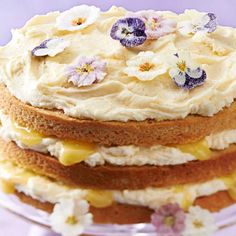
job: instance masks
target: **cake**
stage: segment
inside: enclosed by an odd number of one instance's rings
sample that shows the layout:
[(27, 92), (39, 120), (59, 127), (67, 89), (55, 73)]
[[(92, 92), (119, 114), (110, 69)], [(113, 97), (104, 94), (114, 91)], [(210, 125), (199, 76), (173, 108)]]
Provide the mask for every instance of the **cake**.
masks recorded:
[(61, 13), (55, 12), (33, 17), (22, 29), (14, 30), (11, 42), (0, 49), (0, 118), (1, 122), (0, 135), (0, 176), (2, 191), (6, 194), (13, 194), (25, 203), (49, 213), (50, 224), (53, 230), (65, 236), (75, 236), (81, 234), (92, 224), (125, 224), (152, 223), (154, 231), (161, 235), (210, 235), (217, 229), (214, 224), (213, 213), (235, 204), (236, 198), (236, 105), (234, 101), (236, 94), (236, 32), (234, 28), (219, 26), (215, 14), (188, 10), (181, 14), (149, 10), (137, 12), (131, 12), (119, 7), (113, 7), (105, 13), (93, 6), (81, 5)]

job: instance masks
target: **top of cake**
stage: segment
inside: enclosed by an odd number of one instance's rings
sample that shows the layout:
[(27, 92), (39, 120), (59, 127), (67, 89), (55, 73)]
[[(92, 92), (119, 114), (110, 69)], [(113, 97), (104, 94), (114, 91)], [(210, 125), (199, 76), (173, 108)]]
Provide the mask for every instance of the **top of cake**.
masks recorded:
[(112, 7), (108, 12), (102, 12), (94, 6), (81, 5), (64, 12), (54, 12), (41, 16), (35, 16), (21, 29), (13, 31), (12, 41), (7, 45), (0, 48), (0, 77), (11, 93), (22, 101), (38, 107), (63, 110), (68, 116), (98, 120), (106, 120), (124, 121), (133, 120), (139, 121), (150, 119), (162, 120), (183, 118), (190, 114), (197, 114), (205, 116), (211, 116), (232, 103), (236, 95), (236, 30), (229, 27), (218, 26), (216, 16), (212, 13), (203, 13), (192, 10), (187, 10), (182, 14), (178, 15), (171, 12), (152, 11), (130, 12), (122, 8)]

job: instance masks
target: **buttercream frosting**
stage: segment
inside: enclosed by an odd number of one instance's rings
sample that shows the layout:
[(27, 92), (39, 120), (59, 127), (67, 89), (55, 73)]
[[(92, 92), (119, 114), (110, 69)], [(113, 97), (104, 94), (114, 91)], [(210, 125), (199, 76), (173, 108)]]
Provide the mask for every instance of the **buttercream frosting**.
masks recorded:
[[(94, 23), (83, 29), (72, 31), (62, 31), (56, 27), (56, 21), (62, 13), (54, 12), (45, 15), (33, 17), (22, 29), (14, 30), (12, 41), (7, 45), (0, 48), (0, 73), (1, 79), (7, 86), (10, 92), (22, 101), (37, 107), (62, 110), (69, 116), (81, 118), (89, 118), (97, 120), (115, 120), (120, 121), (154, 119), (161, 120), (183, 118), (190, 114), (197, 114), (210, 117), (225, 107), (230, 106), (236, 96), (236, 43), (236, 32), (234, 28), (218, 26), (215, 32), (209, 33), (198, 32), (194, 35), (184, 36), (177, 30), (156, 40), (148, 40), (142, 45), (132, 49), (123, 47), (119, 41), (113, 40), (110, 36), (110, 30), (115, 22), (131, 13), (122, 8), (112, 7), (109, 11), (101, 13)], [(164, 63), (168, 61), (167, 55), (172, 55), (180, 51), (186, 51), (190, 53), (191, 59), (201, 67), (207, 74), (207, 78), (204, 84), (190, 91), (177, 87), (168, 74), (164, 72), (150, 81), (142, 81), (133, 76), (129, 76), (124, 72), (127, 67), (127, 62), (143, 51), (150, 51), (158, 55)], [(65, 69), (76, 61), (79, 56), (96, 56), (107, 62), (107, 75), (103, 81), (93, 85), (79, 88), (68, 82), (65, 73)], [(54, 57), (47, 57), (37, 58), (32, 56), (31, 50), (48, 38), (56, 38), (58, 37), (70, 42), (70, 46)], [(158, 12), (165, 17), (175, 21), (179, 24), (183, 22), (190, 21), (202, 14), (194, 10), (188, 10), (179, 15), (171, 12)]]

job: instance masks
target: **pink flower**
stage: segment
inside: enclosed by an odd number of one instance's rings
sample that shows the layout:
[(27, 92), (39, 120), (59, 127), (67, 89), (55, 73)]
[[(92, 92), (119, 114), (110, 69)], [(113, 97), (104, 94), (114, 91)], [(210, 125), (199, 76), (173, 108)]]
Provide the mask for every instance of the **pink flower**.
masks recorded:
[(74, 85), (79, 87), (86, 86), (102, 81), (105, 78), (106, 74), (106, 62), (103, 61), (96, 57), (80, 57), (75, 65), (71, 66), (67, 69), (68, 81), (68, 82), (72, 82)]
[(159, 208), (156, 212), (152, 214), (151, 218), (151, 222), (156, 228), (156, 232), (157, 232), (159, 236), (181, 236), (185, 228), (185, 214), (178, 204), (168, 204)]
[(157, 12), (150, 10), (146, 11), (142, 11), (135, 13), (129, 14), (129, 17), (133, 17), (140, 18), (145, 23), (146, 29), (145, 33), (146, 33), (148, 39), (157, 39), (161, 37), (171, 33), (175, 31), (176, 29), (177, 24), (175, 20), (166, 18), (164, 16)]

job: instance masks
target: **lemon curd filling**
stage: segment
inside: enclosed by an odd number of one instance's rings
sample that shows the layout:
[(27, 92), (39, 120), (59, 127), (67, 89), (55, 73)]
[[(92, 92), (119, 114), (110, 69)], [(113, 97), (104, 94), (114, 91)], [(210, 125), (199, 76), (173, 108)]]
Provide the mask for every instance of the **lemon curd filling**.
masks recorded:
[[(83, 142), (62, 140), (60, 146), (62, 147), (58, 158), (61, 164), (68, 166), (85, 161), (88, 157), (95, 153), (98, 146), (99, 145)], [(30, 148), (43, 142), (43, 139), (49, 138), (37, 132), (21, 126), (14, 122), (12, 122), (13, 129), (17, 136), (17, 139), (23, 144)], [(194, 156), (198, 160), (205, 160), (210, 158), (212, 153), (210, 149), (206, 140), (205, 139), (194, 143), (172, 146), (175, 148), (179, 149), (181, 152), (190, 154)]]
[(189, 144), (178, 145), (176, 146), (175, 147), (182, 151), (182, 152), (191, 154), (196, 157), (197, 160), (206, 160), (210, 158), (212, 154), (212, 151), (211, 151), (207, 142), (205, 139), (204, 139), (197, 142)]
[(90, 143), (80, 142), (66, 141), (62, 141), (63, 148), (59, 158), (60, 163), (66, 166), (69, 166), (74, 164), (79, 163), (85, 160), (92, 154), (96, 151), (96, 145)]
[(43, 138), (46, 138), (43, 135), (37, 132), (31, 130), (25, 127), (19, 125), (15, 122), (12, 122), (12, 126), (17, 136), (21, 143), (30, 147), (38, 144), (42, 142)]

